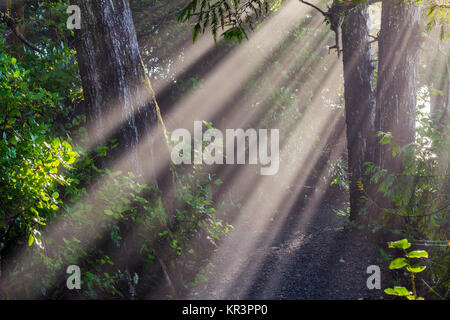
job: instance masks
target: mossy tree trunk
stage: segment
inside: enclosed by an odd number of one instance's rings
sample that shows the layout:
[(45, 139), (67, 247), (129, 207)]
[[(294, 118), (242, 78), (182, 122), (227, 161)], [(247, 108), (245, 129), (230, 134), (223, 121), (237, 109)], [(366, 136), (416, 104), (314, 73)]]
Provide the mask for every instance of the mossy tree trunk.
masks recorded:
[[(412, 4), (397, 3), (397, 1), (385, 0), (382, 5), (381, 29), (378, 42), (379, 50), (379, 62), (377, 82), (377, 98), (376, 127), (377, 131), (388, 132), (392, 134), (391, 144), (382, 145), (377, 143), (377, 148), (375, 164), (391, 173), (401, 174), (404, 169), (402, 156), (393, 157), (392, 148), (395, 145), (402, 147), (415, 141), (415, 117), (417, 94), (417, 81), (419, 42), (420, 38), (420, 6)], [(394, 209), (394, 205), (391, 200), (379, 194), (376, 199), (377, 207), (375, 217), (380, 214), (381, 209)], [(399, 226), (401, 221), (393, 218), (391, 227)]]
[(347, 129), (348, 164), (350, 184), (350, 218), (355, 221), (363, 204), (364, 194), (361, 186), (367, 185), (364, 176), (364, 162), (373, 161), (375, 151), (373, 138), (375, 133), (375, 108), (376, 104), (373, 86), (373, 77), (374, 67), (369, 34), (369, 18), (367, 6), (361, 5), (351, 10), (346, 16), (343, 22), (342, 29), (343, 61), (344, 68), (345, 110)]
[[(77, 56), (89, 122), (90, 139), (94, 139), (94, 145), (104, 145), (112, 138), (117, 139), (119, 146), (116, 151), (109, 154), (103, 166), (142, 174), (144, 183), (159, 185), (164, 206), (167, 214), (172, 217), (175, 190), (170, 170), (170, 159), (165, 137), (163, 123), (150, 81), (142, 62), (134, 24), (128, 0), (114, 0), (96, 1), (76, 0), (75, 4), (81, 8), (81, 29), (75, 31)], [(125, 271), (132, 275), (133, 265), (132, 251), (125, 250), (124, 254), (131, 257), (123, 259), (126, 263)]]
[[(78, 0), (74, 3), (81, 8), (81, 30), (76, 30), (76, 42), (77, 58), (82, 81), (89, 122), (90, 139), (96, 141), (97, 145), (107, 143), (109, 139), (116, 138), (119, 143), (118, 154), (110, 157), (115, 160), (123, 156), (127, 157), (127, 170), (145, 174), (147, 176), (151, 175), (152, 158), (154, 154), (151, 144), (145, 144), (146, 136), (158, 123), (156, 110), (149, 81), (142, 63), (131, 11), (127, 0), (95, 1), (86, 1)], [(145, 159), (139, 158), (139, 153), (145, 155)]]

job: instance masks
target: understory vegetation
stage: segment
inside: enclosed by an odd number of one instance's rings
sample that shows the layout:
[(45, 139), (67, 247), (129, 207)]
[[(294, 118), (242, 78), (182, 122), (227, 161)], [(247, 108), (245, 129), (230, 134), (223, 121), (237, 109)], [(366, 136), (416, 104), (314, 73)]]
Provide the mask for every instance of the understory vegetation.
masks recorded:
[[(65, 283), (67, 276), (66, 271), (67, 265), (79, 265), (83, 270), (83, 290), (74, 292), (75, 296), (94, 298), (144, 298), (152, 296), (152, 288), (163, 287), (167, 289), (158, 296), (174, 296), (174, 286), (189, 288), (207, 279), (208, 264), (204, 262), (205, 255), (231, 227), (222, 219), (226, 212), (212, 201), (213, 188), (222, 182), (209, 174), (200, 172), (200, 168), (179, 175), (180, 181), (176, 195), (184, 205), (173, 217), (168, 217), (162, 205), (160, 193), (155, 185), (148, 185), (132, 173), (110, 171), (100, 167), (101, 162), (117, 145), (114, 140), (90, 150), (85, 116), (83, 112), (83, 96), (70, 31), (66, 29), (65, 2), (50, 2), (28, 7), (36, 29), (28, 34), (29, 40), (39, 44), (43, 52), (38, 53), (4, 37), (0, 38), (0, 103), (1, 107), (0, 174), (0, 247), (2, 259), (2, 275), (1, 297), (9, 299), (20, 298), (68, 298)], [(6, 25), (1, 24), (1, 35), (9, 34)], [(27, 265), (16, 263), (16, 258), (26, 259)]]
[[(226, 174), (201, 165), (181, 165), (172, 167), (177, 207), (172, 215), (166, 211), (160, 186), (132, 172), (113, 171), (103, 163), (120, 147), (114, 138), (102, 145), (92, 146), (88, 130), (85, 99), (74, 46), (74, 32), (66, 27), (68, 1), (27, 1), (24, 23), (27, 41), (39, 47), (38, 52), (16, 39), (0, 12), (0, 298), (53, 299), (124, 299), (179, 298), (190, 289), (208, 281), (213, 268), (209, 258), (232, 228), (235, 218), (246, 213), (245, 197), (258, 197), (258, 205), (268, 207), (277, 200), (270, 190), (256, 188), (251, 195), (227, 188)], [(320, 186), (324, 194), (322, 202), (346, 201), (349, 189), (348, 156), (345, 150), (345, 125), (343, 87), (337, 82), (328, 83), (328, 88), (320, 88), (326, 71), (334, 69), (328, 47), (319, 45), (334, 38), (320, 16), (307, 13), (291, 30), (273, 30), (273, 36), (283, 39), (274, 51), (263, 47), (265, 39), (251, 43), (245, 59), (261, 57), (261, 65), (253, 69), (235, 95), (222, 103), (227, 107), (240, 108), (252, 120), (248, 128), (280, 128), (280, 159), (285, 169), (284, 176), (295, 177), (305, 172), (305, 179), (279, 180), (276, 176), (267, 178), (286, 198), (297, 197), (298, 209), (307, 205), (314, 188)], [(370, 185), (360, 182), (359, 187), (366, 200), (357, 221), (347, 221), (346, 226), (368, 236), (388, 233), (392, 248), (408, 249), (393, 241), (404, 239), (414, 249), (404, 257), (380, 244), (380, 261), (387, 271), (397, 259), (424, 258), (420, 269), (409, 263), (394, 265), (386, 287), (393, 287), (385, 293), (413, 298), (450, 299), (449, 249), (450, 213), (450, 182), (448, 168), (450, 145), (448, 111), (429, 113), (430, 98), (437, 91), (423, 75), (418, 98), (414, 142), (400, 147), (390, 132), (377, 132), (377, 143), (389, 146), (393, 156), (401, 158), (404, 167), (401, 173), (393, 173), (367, 161), (365, 175)], [(177, 73), (171, 68), (184, 60), (188, 45), (192, 42), (191, 23), (179, 13), (189, 2), (141, 0), (131, 2), (143, 62), (152, 82), (166, 90), (160, 100), (162, 111), (204, 89), (209, 69), (220, 65), (219, 60), (231, 54), (245, 37), (228, 30), (224, 36), (228, 41), (217, 41), (213, 54), (198, 62), (197, 69)], [(66, 267), (77, 264), (83, 270), (82, 289), (68, 292)], [(389, 208), (377, 207), (377, 201), (368, 194), (371, 187), (394, 204)], [(166, 123), (169, 132), (184, 120), (176, 115)], [(205, 127), (224, 127), (219, 118), (211, 123), (204, 120)], [(194, 41), (201, 37), (200, 25), (194, 24)], [(335, 210), (338, 215), (349, 218), (349, 210)], [(274, 4), (262, 17), (276, 11), (280, 5)], [(265, 24), (257, 20), (255, 27), (257, 32)], [(302, 122), (301, 137), (296, 126)], [(280, 213), (274, 209), (273, 220)], [(265, 99), (260, 98), (262, 92), (268, 95)], [(290, 51), (289, 59), (282, 55)], [(405, 276), (403, 266), (410, 272)]]

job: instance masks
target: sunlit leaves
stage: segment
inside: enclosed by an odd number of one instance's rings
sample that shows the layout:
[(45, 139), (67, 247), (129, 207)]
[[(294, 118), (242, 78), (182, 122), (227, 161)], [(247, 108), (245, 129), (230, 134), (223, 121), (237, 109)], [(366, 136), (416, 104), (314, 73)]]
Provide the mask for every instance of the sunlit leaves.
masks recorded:
[(412, 246), (411, 245), (407, 239), (403, 239), (398, 241), (393, 242), (389, 242), (388, 245), (389, 248), (405, 249), (407, 249)]
[(34, 242), (34, 235), (32, 234), (29, 235), (28, 245), (31, 246), (32, 246), (32, 245)]
[(431, 31), (433, 28), (438, 27), (439, 29), (439, 36), (441, 40), (447, 40), (450, 36), (449, 30), (448, 29), (450, 25), (450, 7), (448, 4), (446, 5), (435, 0), (425, 1), (426, 10), (426, 14), (428, 19), (426, 27), (427, 31)]
[(418, 273), (424, 271), (426, 268), (426, 266), (408, 266), (407, 269), (410, 272), (414, 273)]
[(398, 269), (403, 268), (403, 267), (408, 265), (408, 260), (404, 258), (397, 258), (392, 261), (391, 262), (389, 266), (390, 269)]
[(423, 250), (415, 250), (417, 251), (412, 251), (407, 254), (407, 257), (410, 258), (428, 258), (428, 252)]
[(380, 143), (383, 145), (390, 144), (392, 139), (392, 133), (388, 132), (381, 132), (381, 131), (377, 133), (378, 138), (379, 137), (381, 137), (380, 139)]
[(410, 274), (413, 290), (414, 292), (412, 293), (404, 287), (399, 287), (389, 288), (383, 291), (387, 294), (392, 295), (403, 296), (410, 300), (423, 300), (423, 298), (417, 297), (415, 279), (415, 274), (424, 271), (427, 266), (411, 265), (410, 258), (416, 259), (417, 258), (428, 258), (428, 253), (423, 250), (419, 250), (407, 252), (406, 251), (411, 245), (407, 239), (403, 239), (398, 241), (388, 243), (389, 248), (401, 249), (404, 253), (404, 257), (400, 257), (396, 258), (390, 262), (389, 269), (400, 269), (406, 267), (406, 269)]
[(188, 5), (181, 10), (178, 15), (178, 21), (183, 22), (193, 19), (196, 21), (193, 29), (193, 41), (195, 42), (199, 34), (205, 32), (207, 28), (210, 28), (214, 41), (216, 41), (219, 28), (222, 32), (223, 39), (230, 40), (234, 39), (240, 42), (247, 37), (245, 29), (247, 27), (253, 30), (258, 19), (270, 11), (270, 4), (273, 2), (277, 3), (281, 1), (263, 0), (250, 0), (244, 1), (230, 0), (191, 0)]
[(384, 291), (386, 294), (400, 296), (408, 296), (412, 293), (409, 290), (404, 287), (403, 287), (395, 286), (397, 287), (385, 289)]
[[(51, 137), (50, 126), (41, 115), (47, 110), (50, 110), (58, 105), (60, 99), (58, 94), (50, 92), (40, 87), (36, 87), (31, 80), (29, 72), (15, 58), (11, 58), (2, 53), (0, 59), (0, 105), (2, 105), (2, 117), (0, 117), (0, 131), (2, 135), (0, 142), (0, 193), (2, 218), (15, 226), (14, 232), (21, 232), (29, 234), (28, 245), (36, 244), (41, 247), (40, 233), (35, 227), (44, 225), (48, 216), (58, 209), (61, 202), (59, 193), (56, 189), (60, 185), (67, 185), (69, 181), (61, 174), (62, 170), (70, 169), (71, 165), (75, 162), (78, 155), (66, 140)], [(12, 215), (20, 215), (20, 219), (12, 219)]]

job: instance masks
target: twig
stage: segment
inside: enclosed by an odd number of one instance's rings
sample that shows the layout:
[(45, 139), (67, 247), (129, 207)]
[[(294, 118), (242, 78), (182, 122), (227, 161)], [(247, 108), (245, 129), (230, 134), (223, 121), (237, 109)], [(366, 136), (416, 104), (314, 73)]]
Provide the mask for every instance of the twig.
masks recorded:
[(18, 32), (16, 26), (17, 28), (16, 23), (14, 19), (7, 15), (5, 19), (7, 21), (5, 21), (8, 26), (12, 31), (14, 34), (21, 42), (34, 51), (41, 53), (42, 53), (42, 51), (28, 41), (23, 35)]
[(424, 284), (434, 293), (443, 300), (446, 300), (440, 295), (430, 286), (422, 279), (421, 279)]
[(172, 281), (171, 280), (169, 275), (168, 272), (167, 268), (164, 262), (158, 257), (158, 260), (160, 264), (167, 282), (172, 292), (173, 297), (177, 296), (176, 295), (176, 290), (174, 286)]
[(303, 0), (298, 0), (302, 3), (306, 5), (310, 6), (318, 11), (323, 15), (326, 17), (327, 17), (327, 14), (322, 10), (316, 6), (308, 2)]
[(12, 30), (16, 37), (23, 43), (31, 49), (39, 53), (43, 53), (42, 52), (41, 50), (37, 48), (29, 42), (17, 31), (15, 27), (13, 27)]

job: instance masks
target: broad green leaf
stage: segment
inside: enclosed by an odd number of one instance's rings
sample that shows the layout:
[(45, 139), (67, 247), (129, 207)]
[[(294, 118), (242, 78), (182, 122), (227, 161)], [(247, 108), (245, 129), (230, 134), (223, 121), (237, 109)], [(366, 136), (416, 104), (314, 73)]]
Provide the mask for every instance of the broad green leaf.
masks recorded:
[(420, 266), (412, 267), (408, 266), (407, 269), (408, 271), (413, 273), (417, 273), (421, 272), (426, 269), (426, 266)]
[(107, 209), (105, 209), (104, 212), (106, 215), (113, 215), (114, 214), (111, 210)]
[(389, 268), (392, 269), (396, 269), (403, 268), (403, 267), (408, 265), (409, 263), (407, 259), (403, 258), (396, 258), (390, 263)]
[(422, 250), (418, 250), (416, 251), (412, 251), (407, 254), (407, 257), (410, 258), (428, 258), (428, 254), (427, 251)]
[(389, 132), (387, 133), (382, 134), (382, 138), (380, 139), (380, 143), (383, 145), (390, 144), (392, 139), (392, 134)]
[(403, 296), (408, 296), (412, 294), (404, 287), (395, 287), (393, 288), (389, 288), (384, 290), (385, 293), (390, 295)]
[(31, 247), (34, 242), (35, 238), (33, 234), (30, 234), (28, 242), (29, 247), (30, 245)]
[(393, 242), (389, 242), (388, 245), (389, 248), (406, 249), (407, 249), (412, 246), (411, 245), (408, 241), (407, 239), (403, 239), (398, 241)]

